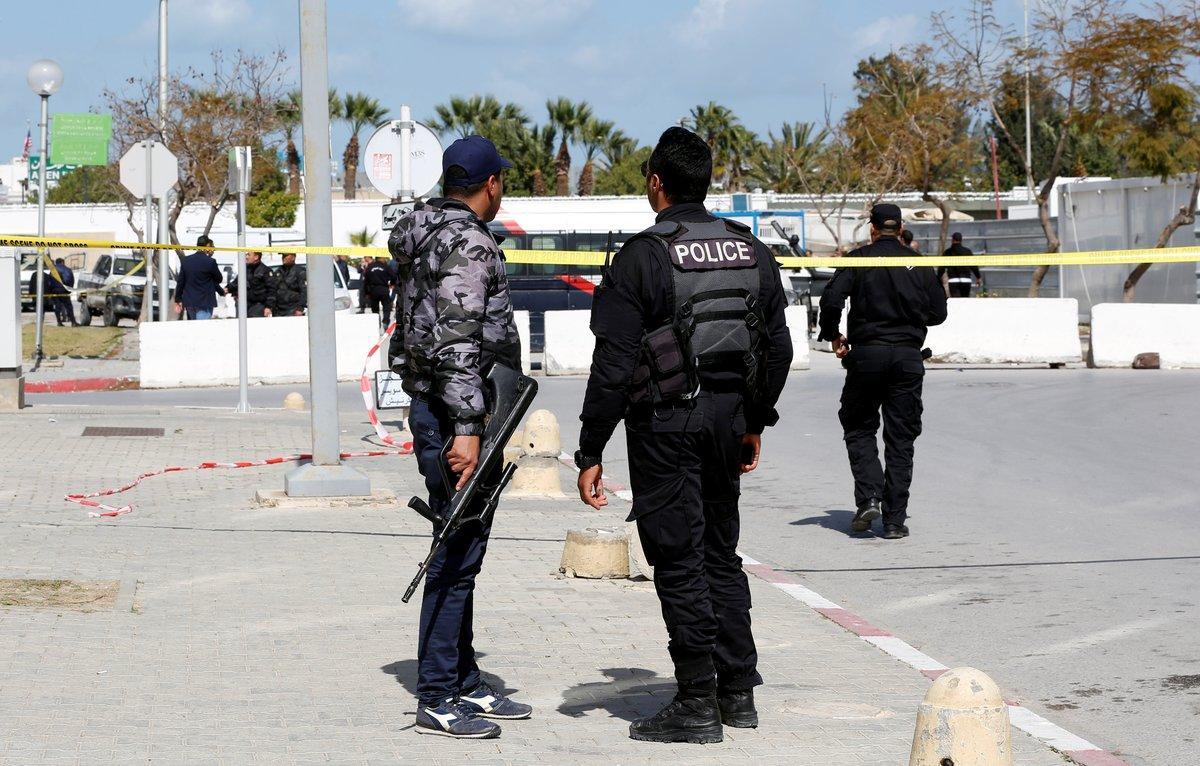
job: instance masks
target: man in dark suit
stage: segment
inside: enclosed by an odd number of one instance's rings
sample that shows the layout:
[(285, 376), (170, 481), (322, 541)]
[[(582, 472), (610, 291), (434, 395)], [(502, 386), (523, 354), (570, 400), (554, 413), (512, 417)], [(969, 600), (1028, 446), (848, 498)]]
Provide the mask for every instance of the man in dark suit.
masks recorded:
[[(174, 298), (176, 311), (186, 311), (187, 319), (211, 319), (217, 303), (215, 295), (226, 293), (221, 286), (222, 274), (212, 255), (207, 251), (198, 250), (183, 259), (176, 283)], [(197, 240), (197, 247), (211, 247), (213, 243), (207, 235), (201, 235)]]

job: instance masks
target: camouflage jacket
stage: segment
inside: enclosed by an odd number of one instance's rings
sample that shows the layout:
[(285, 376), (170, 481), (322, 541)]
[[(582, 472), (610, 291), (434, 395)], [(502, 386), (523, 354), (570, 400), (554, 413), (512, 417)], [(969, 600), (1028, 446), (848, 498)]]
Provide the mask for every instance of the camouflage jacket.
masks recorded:
[(435, 395), (444, 401), (453, 420), (455, 434), (482, 434), (486, 410), (481, 376), (496, 359), (520, 368), (520, 343), (513, 316), (503, 255), (495, 237), (466, 205), (455, 200), (437, 199), (416, 205), (414, 210), (402, 216), (393, 228), (388, 245), (399, 271), (396, 339), (403, 356), (403, 387), (412, 395)]

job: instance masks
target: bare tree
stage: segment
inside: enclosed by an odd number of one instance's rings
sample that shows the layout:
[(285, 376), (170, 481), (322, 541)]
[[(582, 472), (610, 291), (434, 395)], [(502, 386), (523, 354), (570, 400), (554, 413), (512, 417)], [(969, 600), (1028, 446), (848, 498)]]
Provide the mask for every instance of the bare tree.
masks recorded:
[[(245, 144), (263, 150), (280, 127), (277, 106), (287, 90), (286, 55), (281, 51), (264, 57), (238, 51), (228, 60), (218, 51), (212, 54), (211, 68), (205, 71), (193, 69), (169, 79), (169, 106), (165, 131), (160, 129), (157, 110), (157, 82), (152, 78), (129, 78), (123, 91), (104, 90), (103, 97), (113, 117), (115, 149), (120, 154), (141, 139), (151, 138), (163, 142), (179, 160), (179, 183), (167, 218), (171, 242), (179, 244), (176, 223), (187, 204), (203, 201), (209, 208), (204, 234), (209, 232), (216, 217), (230, 197), (227, 190), (228, 148)], [(274, 171), (264, 163), (255, 164), (255, 176)], [(133, 199), (127, 199), (131, 219)]]

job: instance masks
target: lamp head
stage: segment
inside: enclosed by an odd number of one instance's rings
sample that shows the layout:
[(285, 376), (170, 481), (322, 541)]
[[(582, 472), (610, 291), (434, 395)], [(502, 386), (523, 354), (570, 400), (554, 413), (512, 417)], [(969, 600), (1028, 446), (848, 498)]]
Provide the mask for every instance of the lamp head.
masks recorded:
[(62, 68), (53, 60), (43, 59), (33, 63), (27, 72), (27, 82), (32, 91), (40, 96), (51, 96), (60, 89), (63, 78)]

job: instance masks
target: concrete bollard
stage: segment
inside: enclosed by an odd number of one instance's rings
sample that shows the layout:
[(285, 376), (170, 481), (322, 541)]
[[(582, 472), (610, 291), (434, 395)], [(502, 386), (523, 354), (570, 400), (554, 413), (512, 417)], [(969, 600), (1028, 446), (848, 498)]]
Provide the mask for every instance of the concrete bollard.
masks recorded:
[[(546, 409), (534, 411), (528, 418), (524, 430), (521, 434), (520, 453), (516, 460), (518, 468), (507, 491), (509, 496), (522, 496), (565, 497), (560, 484), (560, 468), (558, 460), (561, 450), (561, 438), (559, 425), (555, 415)], [(513, 453), (513, 442), (505, 449), (506, 457)]]
[(949, 670), (934, 681), (919, 708), (909, 766), (1012, 766), (1011, 730), (1008, 710), (998, 687), (986, 674), (974, 668), (962, 667)]
[(303, 411), (307, 409), (306, 402), (302, 394), (295, 392), (291, 392), (285, 396), (283, 403), (283, 407), (288, 410), (299, 411)]
[(569, 577), (593, 579), (624, 579), (629, 577), (629, 540), (625, 533), (607, 529), (588, 528), (583, 530), (570, 530), (567, 535), (559, 571)]

